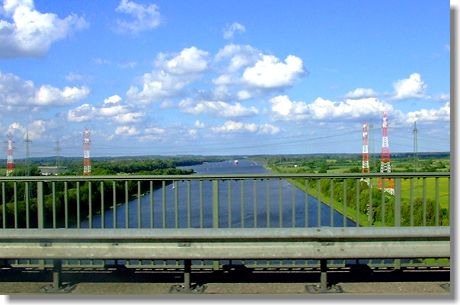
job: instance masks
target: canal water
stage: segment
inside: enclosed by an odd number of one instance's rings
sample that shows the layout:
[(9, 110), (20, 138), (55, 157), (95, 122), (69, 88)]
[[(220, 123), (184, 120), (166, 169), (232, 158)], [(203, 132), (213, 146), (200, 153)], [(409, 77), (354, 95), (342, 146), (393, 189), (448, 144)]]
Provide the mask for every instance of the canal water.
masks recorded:
[[(322, 203), (315, 198), (306, 194), (286, 180), (278, 179), (256, 180), (231, 180), (219, 181), (219, 227), (225, 228), (252, 227), (299, 227), (334, 226), (338, 227), (347, 226), (357, 226), (354, 222)], [(115, 210), (111, 209), (104, 212), (104, 219), (99, 215), (94, 215), (92, 221), (92, 228), (185, 228), (189, 227), (200, 228), (213, 228), (212, 204), (213, 200), (213, 188), (212, 181), (204, 179), (203, 181), (171, 181), (163, 188), (154, 190), (153, 194), (147, 193), (140, 197), (129, 201), (128, 205), (120, 203)], [(192, 169), (198, 174), (205, 175), (218, 174), (261, 174), (270, 173), (263, 166), (251, 160), (243, 159), (237, 163), (232, 160), (217, 162), (208, 162), (198, 165), (182, 167), (184, 169)], [(82, 228), (90, 227), (87, 219), (80, 224)], [(318, 207), (320, 212), (318, 217)]]

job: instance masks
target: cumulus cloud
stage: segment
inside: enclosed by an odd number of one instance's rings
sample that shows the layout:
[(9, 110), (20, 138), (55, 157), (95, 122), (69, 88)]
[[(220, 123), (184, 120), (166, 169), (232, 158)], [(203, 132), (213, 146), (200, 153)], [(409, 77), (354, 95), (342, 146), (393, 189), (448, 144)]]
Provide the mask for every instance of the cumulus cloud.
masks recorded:
[(161, 53), (157, 58), (155, 64), (157, 69), (150, 73), (146, 73), (142, 76), (140, 86), (131, 86), (127, 92), (127, 96), (130, 101), (146, 104), (166, 98), (172, 97), (180, 94), (187, 85), (195, 81), (207, 70), (208, 66), (207, 57), (208, 53), (195, 47), (183, 49), (179, 54), (165, 54)]
[(279, 88), (293, 85), (294, 81), (304, 73), (303, 64), (302, 60), (296, 56), (290, 55), (281, 63), (279, 59), (272, 55), (264, 55), (261, 60), (260, 60), (253, 66), (246, 68), (243, 74), (242, 78), (248, 85), (264, 89)]
[(211, 114), (216, 116), (225, 117), (242, 117), (251, 116), (255, 115), (259, 113), (258, 109), (253, 106), (249, 107), (244, 107), (239, 103), (231, 104), (221, 101), (203, 101), (195, 103), (190, 99), (184, 99), (179, 104), (179, 108), (184, 112), (194, 114)]
[(265, 134), (277, 134), (280, 130), (279, 128), (273, 125), (269, 124), (263, 124), (259, 125), (254, 123), (246, 123), (229, 120), (224, 123), (223, 125), (219, 126), (211, 127), (211, 130), (216, 133), (240, 133), (245, 132)]
[(120, 126), (115, 129), (115, 135), (132, 136), (140, 134), (136, 127), (130, 126)]
[(62, 19), (52, 13), (42, 13), (36, 10), (32, 0), (5, 0), (0, 14), (8, 19), (0, 19), (0, 58), (23, 57), (31, 57), (42, 56), (46, 54), (52, 44), (57, 41), (65, 38), (70, 35), (73, 31), (87, 28), (89, 25), (84, 18), (72, 14)]
[(62, 106), (74, 103), (84, 99), (89, 95), (90, 89), (84, 86), (80, 87), (65, 87), (62, 89), (57, 88), (50, 85), (43, 85), (37, 88), (31, 80), (23, 80), (16, 75), (8, 73), (5, 74), (0, 71), (0, 99), (2, 102), (2, 106), (8, 110), (12, 110), (21, 107), (32, 107)]
[(413, 73), (407, 79), (403, 79), (396, 81), (393, 85), (395, 92), (394, 99), (400, 100), (404, 99), (417, 98), (425, 98), (425, 90), (427, 86), (423, 81), (419, 73)]
[(346, 98), (357, 99), (365, 98), (370, 97), (375, 97), (377, 94), (373, 89), (369, 88), (356, 88), (355, 90), (348, 92), (345, 96)]
[(85, 87), (77, 88), (79, 87), (66, 87), (62, 90), (56, 88), (49, 85), (44, 85), (39, 88), (36, 93), (34, 98), (36, 106), (56, 106), (70, 104), (86, 98), (90, 92), (89, 88)]
[(14, 135), (18, 135), (24, 139), (27, 137), (32, 141), (40, 139), (46, 132), (48, 128), (49, 122), (42, 120), (36, 120), (25, 126), (18, 122), (11, 123), (8, 127), (8, 133)]
[(88, 104), (84, 104), (68, 111), (67, 114), (67, 120), (74, 122), (82, 122), (97, 119), (108, 119), (120, 124), (135, 123), (140, 121), (145, 115), (144, 113), (135, 111), (128, 105), (122, 101), (121, 97), (117, 95), (114, 95), (107, 98), (103, 101), (102, 105), (96, 106)]
[(309, 104), (301, 101), (291, 101), (288, 96), (283, 95), (275, 97), (270, 100), (272, 112), (276, 118), (286, 120), (296, 120), (311, 119), (318, 120), (343, 119), (353, 119), (362, 117), (379, 115), (385, 111), (390, 111), (394, 108), (391, 105), (376, 98), (348, 99), (344, 101), (336, 102), (318, 97), (316, 100)]
[(229, 44), (220, 50), (219, 50), (215, 57), (215, 62), (219, 63), (223, 62), (226, 63), (228, 72), (234, 72), (244, 67), (255, 64), (262, 56), (261, 52), (255, 48), (249, 45), (243, 45)]
[(136, 33), (147, 30), (155, 29), (160, 25), (161, 21), (161, 17), (158, 6), (154, 4), (144, 5), (137, 3), (133, 1), (125, 0), (121, 0), (117, 8), (116, 7), (116, 12), (126, 14), (132, 18), (129, 21), (125, 20), (117, 19), (117, 30), (121, 32), (128, 33)]
[(233, 38), (235, 33), (239, 32), (240, 33), (244, 33), (246, 30), (246, 28), (241, 24), (237, 22), (235, 22), (230, 25), (226, 26), (226, 27), (223, 32), (224, 39), (231, 39)]
[(407, 113), (406, 117), (407, 117), (406, 121), (409, 123), (418, 122), (425, 122), (446, 121), (450, 121), (450, 102), (446, 102), (441, 108), (437, 109), (423, 109)]
[(156, 66), (160, 68), (168, 73), (179, 75), (192, 74), (198, 74), (204, 72), (208, 67), (208, 63), (207, 58), (209, 53), (193, 46), (189, 48), (185, 48), (178, 54), (166, 54), (160, 53), (156, 61)]

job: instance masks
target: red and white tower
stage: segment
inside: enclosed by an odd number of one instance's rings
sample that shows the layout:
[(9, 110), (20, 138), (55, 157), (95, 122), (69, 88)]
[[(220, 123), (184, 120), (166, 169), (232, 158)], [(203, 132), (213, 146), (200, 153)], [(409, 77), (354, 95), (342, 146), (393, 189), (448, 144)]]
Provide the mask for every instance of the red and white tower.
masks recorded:
[[(385, 113), (383, 114), (382, 133), (382, 141), (381, 160), (380, 173), (391, 173), (390, 152), (389, 148), (388, 131), (388, 121), (387, 114)], [(384, 189), (385, 192), (394, 193), (394, 179), (379, 179), (379, 188)]]
[(89, 175), (91, 174), (91, 170), (90, 151), (90, 142), (91, 144), (90, 137), (90, 130), (86, 128), (83, 133), (83, 142), (84, 160), (83, 164), (84, 166), (83, 175)]
[(368, 126), (367, 122), (364, 122), (363, 127), (363, 140), (362, 159), (362, 173), (370, 173), (369, 162), (368, 140)]
[(7, 145), (7, 163), (6, 176), (10, 176), (14, 170), (13, 148), (13, 144), (12, 133), (8, 134)]

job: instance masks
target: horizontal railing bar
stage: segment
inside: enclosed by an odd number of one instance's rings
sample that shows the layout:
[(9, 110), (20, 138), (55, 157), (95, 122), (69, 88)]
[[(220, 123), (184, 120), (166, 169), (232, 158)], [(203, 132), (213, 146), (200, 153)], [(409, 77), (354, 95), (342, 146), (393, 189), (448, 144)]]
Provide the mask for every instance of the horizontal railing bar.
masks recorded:
[(412, 173), (367, 173), (369, 174), (357, 173), (339, 174), (335, 173), (313, 174), (309, 173), (295, 174), (227, 174), (205, 175), (126, 175), (104, 176), (32, 176), (0, 177), (0, 182), (17, 181), (41, 181), (45, 182), (60, 181), (66, 181), (70, 182), (75, 181), (120, 181), (159, 180), (174, 180), (178, 181), (183, 180), (203, 180), (220, 179), (227, 180), (250, 179), (302, 178), (334, 178), (338, 179), (367, 178), (383, 177), (390, 178), (412, 178), (435, 177), (450, 177), (450, 172), (416, 172)]
[(335, 243), (313, 242), (259, 242), (255, 243), (239, 242), (219, 243), (209, 242), (195, 243), (114, 243), (110, 242), (81, 244), (73, 243), (40, 244), (36, 243), (20, 244), (16, 243), (10, 244), (0, 244), (0, 257), (7, 259), (324, 259), (351, 259), (390, 258), (394, 259), (401, 258), (450, 258), (450, 242), (446, 241), (379, 241), (373, 242), (359, 241), (357, 242), (339, 242)]
[(20, 240), (28, 241), (35, 240), (51, 242), (56, 242), (64, 240), (107, 240), (128, 241), (139, 240), (162, 241), (185, 241), (197, 240), (204, 241), (251, 240), (290, 240), (294, 241), (319, 240), (335, 241), (340, 240), (356, 240), (360, 239), (371, 240), (404, 240), (437, 239), (450, 240), (450, 227), (402, 227), (398, 228), (384, 227), (350, 227), (346, 228), (328, 227), (319, 228), (230, 228), (208, 229), (193, 228), (181, 229), (67, 229), (8, 229), (0, 230), (0, 243), (4, 242)]

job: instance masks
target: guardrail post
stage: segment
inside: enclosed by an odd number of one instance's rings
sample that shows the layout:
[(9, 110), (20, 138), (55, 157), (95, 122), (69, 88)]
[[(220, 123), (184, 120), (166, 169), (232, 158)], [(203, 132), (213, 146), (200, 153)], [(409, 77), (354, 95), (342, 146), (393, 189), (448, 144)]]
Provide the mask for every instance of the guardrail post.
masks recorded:
[(173, 285), (170, 289), (169, 293), (203, 293), (207, 286), (203, 285), (197, 285), (199, 284), (192, 285), (191, 282), (191, 268), (192, 264), (190, 259), (186, 259), (185, 261), (184, 259), (184, 281), (182, 285)]
[(310, 293), (318, 294), (325, 293), (339, 293), (343, 292), (342, 288), (340, 286), (336, 285), (331, 285), (328, 283), (327, 276), (327, 259), (320, 259), (320, 282), (319, 284), (309, 285), (306, 286), (306, 290)]
[(53, 265), (52, 274), (53, 280), (52, 284), (49, 284), (45, 286), (40, 289), (40, 292), (47, 293), (68, 293), (74, 289), (76, 285), (68, 284), (63, 284), (62, 281), (62, 261), (58, 259), (54, 259), (56, 260), (53, 260)]

